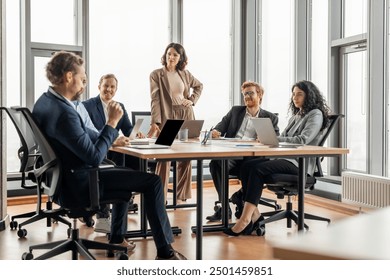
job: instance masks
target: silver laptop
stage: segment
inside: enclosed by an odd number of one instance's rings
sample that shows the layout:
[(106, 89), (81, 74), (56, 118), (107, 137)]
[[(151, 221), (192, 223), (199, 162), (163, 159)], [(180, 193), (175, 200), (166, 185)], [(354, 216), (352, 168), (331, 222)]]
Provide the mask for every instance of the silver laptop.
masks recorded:
[(176, 120), (168, 119), (162, 129), (154, 144), (140, 145), (133, 145), (129, 146), (132, 148), (141, 149), (165, 149), (170, 148), (184, 121), (185, 120)]
[(202, 129), (204, 122), (204, 120), (185, 120), (181, 128), (182, 129), (188, 128), (188, 138), (198, 138)]
[(142, 118), (138, 119), (137, 119), (132, 130), (130, 136), (129, 134), (130, 144), (133, 145), (145, 145), (149, 144), (149, 140), (145, 138), (136, 138), (137, 135), (140, 130), (141, 126), (142, 126), (143, 120)]
[(279, 141), (275, 132), (271, 119), (267, 118), (251, 118), (252, 121), (258, 138), (261, 143), (265, 145), (269, 145), (271, 147), (282, 147), (287, 148), (287, 147), (291, 148), (296, 147), (303, 146), (303, 144), (292, 143), (286, 142), (279, 142)]

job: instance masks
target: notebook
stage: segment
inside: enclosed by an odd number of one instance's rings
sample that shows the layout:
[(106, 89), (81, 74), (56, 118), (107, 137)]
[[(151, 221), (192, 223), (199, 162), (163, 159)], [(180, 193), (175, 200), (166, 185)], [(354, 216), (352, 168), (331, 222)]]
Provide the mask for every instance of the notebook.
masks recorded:
[(142, 149), (160, 149), (169, 148), (172, 144), (184, 121), (185, 120), (176, 120), (168, 119), (162, 129), (159, 135), (154, 144), (140, 145), (131, 145), (131, 148)]
[(188, 138), (198, 138), (202, 129), (204, 122), (204, 120), (185, 120), (181, 128), (182, 129), (188, 128)]
[(270, 118), (251, 118), (252, 121), (257, 134), (257, 136), (259, 140), (262, 144), (271, 146), (272, 147), (281, 147), (288, 148), (303, 146), (303, 144), (292, 143), (286, 142), (279, 142)]

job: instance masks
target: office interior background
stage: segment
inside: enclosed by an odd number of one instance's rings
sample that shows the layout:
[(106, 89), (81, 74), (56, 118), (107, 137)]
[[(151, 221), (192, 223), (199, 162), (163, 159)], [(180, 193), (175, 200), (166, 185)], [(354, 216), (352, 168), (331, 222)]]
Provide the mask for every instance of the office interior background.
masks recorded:
[[(201, 98), (194, 108), (197, 119), (205, 119), (205, 129), (218, 123), (233, 105), (242, 104), (240, 86), (245, 79), (259, 82), (265, 89), (262, 108), (279, 114), (279, 128), (284, 129), (288, 119), (288, 107), (292, 84), (303, 79), (311, 80), (320, 88), (333, 112), (345, 115), (338, 130), (332, 134), (326, 145), (349, 148), (350, 153), (344, 157), (324, 160), (323, 167), (327, 176), (337, 177), (345, 170), (389, 177), (390, 170), (389, 131), (390, 117), (389, 98), (390, 28), (389, 21), (390, 1), (386, 0), (147, 0), (143, 1), (127, 0), (19, 0), (1, 0), (1, 106), (25, 106), (32, 108), (35, 101), (48, 88), (44, 67), (54, 51), (63, 50), (76, 52), (85, 58), (88, 82), (84, 98), (97, 96), (99, 78), (105, 73), (114, 73), (119, 81), (116, 99), (124, 104), (128, 112), (135, 111), (150, 111), (149, 75), (151, 71), (162, 66), (160, 60), (168, 42), (178, 42), (183, 44), (189, 58), (187, 69), (204, 84), (204, 89)], [(3, 188), (2, 197), (21, 194), (21, 189), (11, 181), (18, 176), (20, 163), (16, 152), (19, 146), (17, 134), (9, 120), (2, 113), (1, 142), (1, 176)]]

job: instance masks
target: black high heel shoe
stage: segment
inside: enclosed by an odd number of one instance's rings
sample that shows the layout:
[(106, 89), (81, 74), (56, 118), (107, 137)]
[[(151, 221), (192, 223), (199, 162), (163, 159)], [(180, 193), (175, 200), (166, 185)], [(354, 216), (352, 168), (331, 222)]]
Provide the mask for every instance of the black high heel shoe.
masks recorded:
[(237, 233), (232, 230), (232, 227), (230, 227), (226, 229), (223, 230), (223, 234), (224, 233), (230, 236), (248, 235), (252, 235), (251, 234), (253, 230), (253, 222), (251, 221), (242, 231)]

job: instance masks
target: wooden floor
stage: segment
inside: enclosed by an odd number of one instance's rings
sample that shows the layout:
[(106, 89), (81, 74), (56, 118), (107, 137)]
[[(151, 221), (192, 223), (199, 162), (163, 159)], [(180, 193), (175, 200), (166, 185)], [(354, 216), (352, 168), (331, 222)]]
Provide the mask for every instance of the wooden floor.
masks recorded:
[[(266, 236), (260, 237), (255, 235), (249, 236), (229, 237), (221, 233), (205, 233), (203, 239), (203, 259), (209, 260), (262, 259), (273, 259), (272, 250), (272, 242), (285, 239), (297, 234), (297, 228), (295, 224), (291, 229), (286, 228), (286, 220), (266, 224)], [(67, 227), (61, 224), (55, 224), (51, 227), (46, 227), (45, 221), (39, 221), (24, 227), (28, 232), (26, 238), (19, 239), (16, 230), (10, 230), (8, 224), (6, 229), (0, 233), (0, 260), (20, 260), (23, 253), (27, 251), (30, 245), (42, 243), (66, 238)], [(179, 226), (183, 233), (175, 237), (174, 248), (181, 252), (189, 259), (196, 259), (195, 248), (196, 240), (190, 229), (196, 222), (196, 209), (191, 207), (186, 209), (168, 210), (171, 226)], [(333, 223), (357, 213), (356, 209), (351, 209), (339, 203), (320, 198), (319, 199), (306, 195), (305, 211), (313, 214), (330, 218)], [(153, 238), (140, 239), (134, 239), (137, 246), (134, 252), (129, 254), (129, 259), (141, 260), (154, 259), (156, 254)], [(204, 188), (204, 216), (212, 214), (216, 193), (213, 187)], [(81, 225), (81, 237), (104, 242), (108, 240), (104, 234), (94, 232), (92, 228)], [(36, 208), (34, 204), (26, 204), (28, 205), (8, 206), (8, 216), (30, 211)], [(314, 234), (327, 228), (327, 222), (305, 220), (310, 227), (309, 232)], [(139, 214), (128, 214), (129, 229), (137, 229), (139, 222)], [(97, 259), (107, 259), (104, 252), (97, 250), (93, 252)], [(71, 259), (71, 255), (67, 253), (56, 257), (55, 259)], [(275, 198), (274, 193), (264, 192), (264, 197)], [(237, 185), (229, 187), (231, 194), (241, 186)], [(260, 211), (271, 211), (272, 209), (260, 205)], [(43, 250), (35, 250), (33, 256), (39, 256)], [(193, 199), (187, 201), (187, 203), (195, 202), (195, 190), (193, 190)], [(281, 205), (285, 208), (285, 201), (278, 201)], [(293, 205), (296, 209), (296, 201)]]

